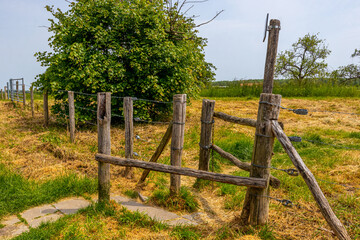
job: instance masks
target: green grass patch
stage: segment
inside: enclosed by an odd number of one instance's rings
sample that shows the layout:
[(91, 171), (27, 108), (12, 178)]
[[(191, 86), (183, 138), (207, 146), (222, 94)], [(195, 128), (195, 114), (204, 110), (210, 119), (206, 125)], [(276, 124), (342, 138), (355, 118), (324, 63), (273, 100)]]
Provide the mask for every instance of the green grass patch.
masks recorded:
[(198, 202), (188, 188), (184, 186), (180, 188), (180, 192), (176, 195), (171, 195), (169, 189), (167, 188), (161, 188), (154, 191), (152, 195), (150, 200), (154, 202), (156, 204), (167, 208), (171, 210), (184, 210), (188, 212), (193, 212), (197, 210), (199, 206)]
[(196, 228), (189, 226), (177, 226), (171, 231), (170, 236), (171, 236), (178, 240), (199, 240), (201, 235)]
[(124, 193), (125, 195), (133, 199), (136, 199), (138, 196), (138, 192), (137, 192), (133, 190), (125, 190)]
[(84, 177), (80, 177), (74, 174), (69, 174), (44, 182), (39, 182), (28, 180), (16, 173), (8, 169), (5, 165), (0, 163), (0, 218), (8, 214), (15, 214), (21, 212), (30, 207), (46, 203), (50, 203), (62, 198), (70, 196), (79, 196), (86, 193), (91, 194), (95, 193), (97, 190), (97, 183), (96, 179), (91, 179)]

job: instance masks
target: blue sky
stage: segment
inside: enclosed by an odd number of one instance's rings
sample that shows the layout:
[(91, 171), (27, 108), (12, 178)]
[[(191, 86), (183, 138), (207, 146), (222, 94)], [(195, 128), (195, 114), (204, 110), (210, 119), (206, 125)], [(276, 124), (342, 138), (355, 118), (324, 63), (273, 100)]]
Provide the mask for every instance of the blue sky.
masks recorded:
[[(210, 23), (199, 28), (199, 35), (208, 39), (208, 45), (205, 50), (207, 60), (217, 67), (216, 76), (217, 80), (222, 80), (262, 78), (267, 44), (262, 42), (266, 13), (270, 12), (270, 18), (275, 18), (281, 21), (281, 27), (279, 42), (279, 52), (290, 48), (297, 39), (308, 33), (314, 34), (319, 33), (319, 37), (326, 40), (327, 45), (332, 52), (327, 61), (329, 65), (330, 70), (351, 63), (357, 63), (357, 60), (350, 57), (355, 48), (360, 48), (360, 1), (348, 0), (254, 0), (209, 0), (208, 2), (197, 4), (189, 11), (189, 15), (200, 15), (196, 19), (196, 23), (201, 23), (211, 19), (219, 10), (225, 10), (220, 16)], [(53, 5), (65, 10), (68, 4), (65, 0), (0, 0), (0, 87), (2, 88), (10, 78), (17, 78), (24, 77), (27, 84), (32, 83), (36, 75), (44, 71), (33, 55), (38, 51), (50, 50), (47, 41), (50, 35), (45, 28), (39, 26), (49, 25), (48, 20), (51, 16), (44, 8), (45, 5)]]

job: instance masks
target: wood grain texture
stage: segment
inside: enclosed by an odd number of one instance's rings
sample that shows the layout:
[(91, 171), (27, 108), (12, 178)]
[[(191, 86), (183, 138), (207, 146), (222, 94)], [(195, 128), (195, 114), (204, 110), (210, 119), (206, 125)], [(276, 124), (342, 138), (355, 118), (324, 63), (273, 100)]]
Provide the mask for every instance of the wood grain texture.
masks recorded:
[(213, 116), (221, 119), (223, 119), (222, 120), (238, 124), (247, 126), (256, 127), (256, 120), (252, 119), (245, 118), (241, 118), (233, 116), (220, 112), (214, 112)]
[(74, 92), (72, 91), (68, 91), (68, 95), (69, 113), (69, 126), (70, 136), (70, 140), (73, 144), (75, 141), (75, 113), (74, 96)]
[[(274, 136), (271, 127), (271, 120), (278, 119), (280, 107), (268, 104), (259, 104), (257, 122), (255, 134), (254, 147), (251, 164), (262, 166), (265, 168), (262, 168), (251, 166), (250, 177), (261, 178), (266, 179), (268, 182), (270, 179), (270, 172), (271, 160), (273, 152)], [(269, 208), (269, 199), (263, 196), (269, 196), (270, 192), (268, 185), (265, 189), (261, 189), (249, 188), (248, 191), (247, 196), (250, 200), (246, 199), (245, 202), (251, 203), (247, 205), (244, 204), (242, 216), (243, 220), (247, 217), (243, 214), (249, 214), (250, 222), (251, 225), (262, 225), (267, 224)], [(260, 97), (260, 101), (266, 101), (279, 106), (281, 102), (281, 96), (267, 93), (262, 93)]]
[(264, 188), (266, 185), (266, 180), (262, 179), (256, 178), (241, 177), (223, 174), (204, 171), (176, 166), (167, 165), (158, 163), (151, 162), (147, 162), (133, 159), (128, 159), (101, 154), (96, 154), (95, 159), (100, 162), (112, 164), (122, 166), (128, 166), (146, 169), (179, 175), (189, 176), (214, 181), (232, 184), (240, 186), (250, 186), (256, 188)]
[[(111, 116), (111, 93), (107, 92), (102, 92), (97, 94), (97, 116), (98, 138), (98, 153), (109, 155), (111, 154), (111, 140), (110, 136)], [(110, 201), (110, 166), (108, 163), (100, 162), (98, 164), (98, 173), (99, 197), (98, 195), (99, 202), (106, 202)]]
[[(149, 162), (157, 162), (161, 154), (164, 150), (165, 148), (168, 144), (171, 138), (172, 132), (173, 124), (174, 123), (170, 122), (168, 127), (162, 139), (155, 152), (152, 156)], [(150, 171), (151, 170), (145, 169), (147, 170), (144, 170), (140, 179), (138, 183), (137, 184), (139, 187), (144, 182), (148, 175)]]
[[(235, 165), (241, 169), (245, 171), (246, 171), (250, 172), (251, 168), (251, 164), (240, 161), (240, 160), (231, 154), (225, 151), (219, 147), (213, 144), (211, 148), (216, 152), (222, 157), (230, 161)], [(275, 177), (271, 175), (270, 176), (270, 186), (272, 186), (274, 188), (279, 188), (281, 184), (280, 180)]]
[[(171, 166), (181, 166), (181, 159), (183, 147), (184, 139), (185, 122), (186, 116), (186, 94), (178, 94), (173, 96), (173, 126), (171, 144)], [(181, 182), (180, 175), (174, 174), (170, 174), (170, 194), (174, 195), (179, 193)]]
[(263, 93), (272, 93), (273, 87), (273, 81), (274, 77), (275, 67), (277, 52), (279, 36), (280, 26), (280, 21), (276, 19), (271, 19), (270, 21), (269, 28), (270, 28), (269, 32), (267, 48), (266, 60), (265, 65), (264, 76), (263, 89)]
[[(133, 128), (133, 101), (132, 97), (125, 97), (124, 100), (123, 105), (124, 111), (125, 131), (125, 157), (128, 158), (132, 158), (133, 156), (133, 141), (134, 137)], [(127, 178), (132, 178), (133, 176), (133, 171), (131, 167), (126, 167), (123, 173), (123, 176)]]
[(332, 210), (330, 205), (319, 186), (314, 176), (311, 172), (307, 167), (298, 153), (286, 135), (281, 128), (277, 121), (273, 120), (271, 123), (273, 132), (287, 153), (294, 165), (296, 167), (308, 186), (322, 213), (331, 228), (339, 239), (345, 240), (349, 240), (351, 239), (347, 232), (345, 228), (340, 221), (336, 216)]
[(215, 105), (215, 101), (206, 99), (203, 99), (202, 104), (201, 125), (200, 141), (199, 146), (200, 146), (199, 159), (199, 170), (209, 171), (209, 165), (211, 149), (212, 140), (213, 118), (214, 109)]

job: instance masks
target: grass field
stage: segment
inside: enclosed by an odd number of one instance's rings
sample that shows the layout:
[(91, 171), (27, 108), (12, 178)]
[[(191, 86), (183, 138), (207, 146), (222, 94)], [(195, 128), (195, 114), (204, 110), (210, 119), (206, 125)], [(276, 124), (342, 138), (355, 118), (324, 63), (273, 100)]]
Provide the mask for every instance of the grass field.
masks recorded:
[[(17, 239), (268, 239), (335, 239), (317, 207), (306, 185), (301, 177), (292, 177), (280, 171), (272, 170), (272, 174), (281, 180), (281, 188), (271, 189), (270, 196), (279, 199), (288, 199), (300, 207), (287, 208), (274, 200), (270, 200), (270, 215), (268, 225), (257, 228), (238, 226), (234, 220), (240, 213), (247, 188), (227, 184), (207, 182), (199, 189), (193, 187), (196, 179), (182, 176), (183, 196), (176, 203), (168, 201), (167, 193), (169, 174), (151, 172), (142, 193), (150, 197), (149, 204), (158, 204), (180, 214), (196, 211), (203, 212), (202, 219), (204, 223), (196, 227), (181, 227), (173, 228), (154, 221), (141, 214), (131, 213), (114, 204), (107, 206), (94, 205), (79, 213), (42, 226), (18, 237)], [(92, 196), (96, 191), (97, 163), (93, 157), (97, 150), (97, 135), (95, 126), (84, 127), (78, 130), (76, 144), (71, 144), (65, 126), (52, 122), (48, 128), (44, 128), (42, 124), (41, 101), (37, 99), (38, 109), (34, 119), (28, 110), (22, 110), (5, 101), (0, 101), (0, 180), (5, 183), (0, 186), (0, 218), (11, 214), (18, 213), (27, 208), (71, 195), (79, 195)], [(306, 116), (296, 115), (289, 111), (281, 110), (279, 121), (283, 122), (288, 136), (300, 136), (306, 139), (324, 142), (332, 145), (315, 144), (310, 142), (293, 143), (307, 165), (314, 174), (339, 219), (343, 222), (353, 239), (360, 239), (360, 151), (335, 147), (331, 145), (353, 148), (360, 148), (360, 120), (358, 115), (311, 112)], [(243, 161), (250, 162), (253, 145), (254, 129), (216, 120), (214, 143)], [(306, 108), (310, 110), (355, 113), (360, 114), (360, 100), (356, 98), (334, 98), (324, 97), (320, 99), (300, 98), (282, 99), (282, 105), (291, 108)], [(199, 146), (201, 100), (193, 100), (187, 107), (187, 114), (183, 160), (183, 166), (197, 169)], [(135, 124), (135, 135), (139, 135), (141, 139), (134, 139), (134, 151), (139, 154), (139, 159), (146, 160), (150, 158), (168, 125)], [(215, 110), (236, 116), (256, 119), (258, 98), (213, 98), (216, 102)], [(111, 166), (112, 193), (131, 196), (141, 172), (136, 168), (134, 180), (121, 178), (121, 167)], [(214, 153), (210, 166), (212, 171), (248, 177), (248, 172), (241, 171)], [(115, 126), (111, 128), (112, 146), (112, 155), (124, 156), (124, 131), (122, 126)], [(275, 143), (272, 166), (284, 169), (294, 167), (278, 142)], [(159, 162), (170, 164), (170, 151), (168, 147)], [(346, 184), (347, 187), (335, 184), (333, 182)]]

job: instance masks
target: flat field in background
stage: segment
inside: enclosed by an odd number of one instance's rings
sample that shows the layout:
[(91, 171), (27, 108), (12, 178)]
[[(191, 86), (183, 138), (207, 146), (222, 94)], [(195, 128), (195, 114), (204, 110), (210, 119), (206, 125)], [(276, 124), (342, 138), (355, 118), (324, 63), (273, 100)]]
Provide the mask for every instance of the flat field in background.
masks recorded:
[[(196, 211), (203, 212), (200, 216), (204, 223), (196, 227), (171, 228), (154, 224), (139, 216), (127, 215), (117, 208), (101, 210), (91, 208), (52, 224), (45, 225), (19, 237), (19, 239), (34, 239), (44, 233), (51, 239), (60, 239), (70, 236), (74, 239), (118, 238), (141, 239), (335, 239), (317, 207), (306, 185), (301, 177), (292, 177), (281, 171), (271, 170), (272, 174), (281, 180), (282, 184), (279, 189), (271, 189), (270, 196), (279, 199), (290, 199), (296, 206), (289, 208), (274, 200), (270, 200), (270, 212), (269, 223), (266, 227), (252, 228), (243, 228), (236, 225), (234, 218), (240, 214), (245, 194), (247, 188), (218, 183), (207, 183), (200, 189), (193, 188), (196, 179), (182, 176), (182, 183), (186, 190), (194, 199), (188, 200), (198, 202), (199, 207)], [(33, 119), (29, 110), (23, 110), (6, 101), (0, 101), (0, 177), (6, 184), (0, 184), (0, 199), (0, 218), (10, 214), (18, 213), (31, 206), (53, 201), (65, 196), (76, 195), (94, 196), (96, 192), (97, 163), (94, 158), (97, 148), (97, 138), (96, 127), (91, 125), (79, 128), (76, 135), (76, 144), (70, 143), (66, 127), (52, 122), (48, 128), (43, 127), (41, 100), (36, 100), (38, 110)], [(311, 112), (307, 116), (296, 115), (292, 112), (281, 109), (279, 121), (283, 121), (287, 136), (300, 136), (306, 139), (327, 143), (332, 145), (315, 144), (310, 142), (293, 143), (309, 168), (318, 180), (321, 187), (335, 212), (346, 227), (353, 239), (360, 239), (360, 150), (348, 150), (343, 147), (360, 149), (360, 116), (356, 115), (321, 112)], [(225, 122), (215, 118), (214, 143), (243, 161), (250, 162), (255, 129)], [(198, 168), (201, 101), (192, 99), (187, 108), (185, 139), (182, 164), (186, 167)], [(333, 98), (325, 97), (317, 99), (295, 98), (288, 99), (284, 97), (281, 105), (291, 108), (304, 108), (312, 110), (360, 114), (360, 98)], [(135, 133), (141, 139), (134, 139), (134, 151), (139, 154), (139, 159), (146, 160), (150, 158), (168, 125), (135, 124)], [(258, 104), (258, 97), (239, 98), (208, 98), (216, 100), (215, 110), (236, 116), (256, 119)], [(151, 198), (149, 204), (161, 203), (169, 183), (169, 174), (151, 172), (142, 194)], [(135, 168), (135, 179), (125, 179), (121, 177), (121, 167), (111, 166), (112, 193), (130, 195), (143, 171)], [(210, 165), (212, 171), (243, 176), (249, 176), (214, 153)], [(112, 156), (124, 156), (124, 126), (118, 125), (111, 128)], [(275, 143), (272, 166), (283, 169), (293, 168), (292, 163), (278, 142)], [(194, 209), (179, 209), (165, 201), (164, 205), (171, 210), (181, 214), (186, 214)], [(161, 163), (170, 164), (170, 151), (168, 146), (160, 159)], [(28, 198), (38, 199), (29, 203)], [(18, 189), (27, 183), (29, 187)], [(56, 189), (64, 189), (59, 194)]]

